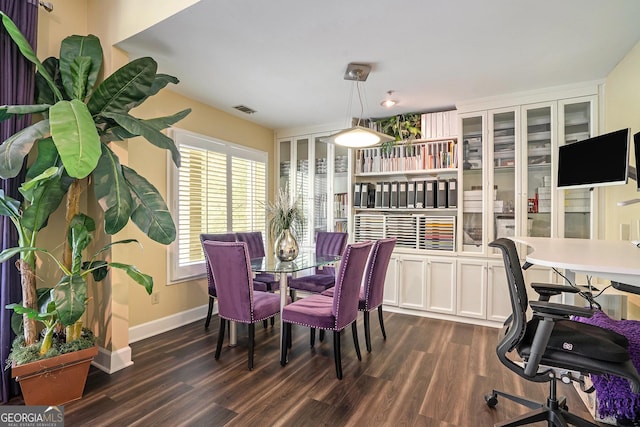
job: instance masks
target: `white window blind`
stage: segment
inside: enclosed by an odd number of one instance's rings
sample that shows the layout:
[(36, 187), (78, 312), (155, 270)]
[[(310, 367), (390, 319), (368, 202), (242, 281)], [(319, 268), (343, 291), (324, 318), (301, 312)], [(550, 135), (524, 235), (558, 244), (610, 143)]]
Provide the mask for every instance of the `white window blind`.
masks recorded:
[(204, 274), (204, 257), (199, 236), (203, 233), (219, 233), (245, 231), (266, 231), (267, 153), (254, 150), (178, 129), (171, 129), (171, 135), (181, 155), (181, 167), (177, 168), (169, 159), (169, 193), (168, 200), (177, 229), (177, 240), (169, 247), (169, 282), (175, 282)]

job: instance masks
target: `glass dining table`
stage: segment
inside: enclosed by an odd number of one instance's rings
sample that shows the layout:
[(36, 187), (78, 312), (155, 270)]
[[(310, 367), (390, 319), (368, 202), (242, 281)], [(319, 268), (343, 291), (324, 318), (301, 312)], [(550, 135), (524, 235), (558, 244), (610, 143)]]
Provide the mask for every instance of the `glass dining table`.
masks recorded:
[[(254, 258), (250, 260), (252, 273), (273, 273), (279, 277), (280, 305), (281, 312), (284, 307), (287, 303), (288, 289), (288, 275), (293, 275), (300, 271), (323, 266), (333, 265), (339, 262), (342, 257), (335, 255), (327, 255), (317, 254), (313, 251), (301, 251), (296, 259), (292, 261), (281, 261), (273, 256), (269, 256), (258, 258)], [(237, 342), (235, 323), (231, 321), (230, 334), (230, 345), (235, 345)], [(282, 315), (280, 318), (280, 349), (282, 349), (283, 332)]]

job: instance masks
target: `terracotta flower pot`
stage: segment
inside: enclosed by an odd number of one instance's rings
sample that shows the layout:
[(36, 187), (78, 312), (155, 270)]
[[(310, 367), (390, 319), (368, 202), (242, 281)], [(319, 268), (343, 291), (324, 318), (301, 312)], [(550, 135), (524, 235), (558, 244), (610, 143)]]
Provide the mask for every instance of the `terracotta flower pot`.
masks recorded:
[(90, 363), (97, 354), (99, 348), (95, 346), (90, 348), (12, 367), (12, 375), (20, 384), (24, 400), (26, 405), (40, 405), (53, 406), (60, 405), (82, 398)]

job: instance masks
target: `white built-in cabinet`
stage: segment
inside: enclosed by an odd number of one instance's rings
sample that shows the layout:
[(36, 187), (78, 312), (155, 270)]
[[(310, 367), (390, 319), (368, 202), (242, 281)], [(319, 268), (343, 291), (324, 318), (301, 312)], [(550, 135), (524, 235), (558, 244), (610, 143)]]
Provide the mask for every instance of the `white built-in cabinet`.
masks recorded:
[[(286, 188), (292, 198), (297, 198), (301, 204), (306, 220), (305, 225), (298, 238), (299, 245), (304, 248), (313, 248), (315, 243), (315, 234), (319, 231), (347, 231), (349, 214), (348, 200), (350, 176), (349, 150), (344, 147), (323, 142), (322, 138), (331, 134), (333, 131), (319, 131), (315, 129), (309, 129), (307, 134), (304, 130), (298, 130), (300, 134), (278, 137), (276, 145), (278, 157), (277, 178), (279, 188)], [(293, 132), (281, 131), (279, 135), (285, 135)]]
[[(302, 133), (294, 137), (277, 137), (279, 162), (278, 175), (280, 186), (286, 185), (304, 199), (305, 212), (310, 220), (304, 244), (312, 246), (314, 232), (321, 229), (338, 230), (347, 222), (351, 242), (393, 236), (399, 237), (387, 271), (383, 301), (387, 309), (499, 327), (511, 312), (506, 275), (501, 253), (487, 245), (496, 238), (517, 235), (544, 237), (601, 238), (597, 206), (601, 197), (598, 191), (562, 190), (556, 187), (558, 147), (598, 135), (602, 115), (600, 106), (602, 81), (583, 84), (458, 103), (456, 112), (441, 115), (447, 120), (423, 115), (423, 128), (437, 124), (438, 131), (426, 133), (428, 139), (385, 155), (376, 149), (350, 150), (322, 143), (319, 138), (327, 133)], [(354, 205), (354, 189), (358, 184), (377, 189), (379, 183), (426, 182), (433, 179), (456, 183), (457, 194), (446, 207), (378, 207), (376, 200), (372, 207), (361, 202)], [(551, 269), (535, 266), (524, 272), (526, 281), (561, 283), (563, 279)], [(439, 143), (437, 153), (445, 153), (433, 165), (424, 160)], [(439, 228), (452, 238), (443, 243), (430, 240)], [(340, 173), (334, 165), (348, 157), (349, 174)], [(326, 176), (318, 171), (326, 158)], [(524, 259), (527, 247), (519, 246), (520, 255)], [(337, 207), (340, 199), (348, 201), (343, 208)]]
[(427, 310), (434, 313), (455, 314), (456, 305), (456, 290), (457, 286), (456, 275), (456, 259), (448, 257), (430, 256), (427, 257), (428, 279), (426, 286), (427, 290)]

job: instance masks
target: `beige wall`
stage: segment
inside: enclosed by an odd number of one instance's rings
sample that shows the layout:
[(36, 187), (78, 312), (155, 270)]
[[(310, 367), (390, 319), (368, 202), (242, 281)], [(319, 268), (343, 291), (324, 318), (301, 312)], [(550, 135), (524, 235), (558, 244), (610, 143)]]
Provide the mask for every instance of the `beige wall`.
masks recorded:
[[(208, 303), (206, 279), (189, 282), (184, 282), (167, 286), (166, 266), (167, 262), (167, 248), (153, 242), (139, 232), (134, 226), (130, 225), (122, 234), (134, 236), (144, 244), (143, 252), (132, 246), (125, 248), (132, 253), (123, 259), (136, 259), (135, 264), (145, 272), (153, 271), (154, 282), (154, 293), (159, 293), (160, 305), (151, 305), (150, 299), (141, 287), (135, 284), (130, 284), (129, 317), (130, 326), (138, 325)], [(133, 112), (134, 115), (154, 117), (168, 115), (186, 108), (193, 108), (192, 113), (176, 125), (177, 127), (268, 152), (269, 154), (268, 165), (274, 165), (273, 138), (273, 131), (243, 120), (189, 99), (170, 91), (166, 90), (149, 101)], [(140, 138), (129, 141), (129, 165), (151, 181), (166, 196), (167, 158), (165, 150), (158, 149)], [(273, 194), (273, 182), (269, 182), (269, 194)]]
[[(112, 260), (134, 264), (154, 278), (154, 291), (160, 294), (160, 304), (153, 305), (141, 286), (134, 283), (125, 275), (115, 271), (110, 274), (108, 283), (90, 284), (90, 295), (94, 302), (90, 304), (86, 321), (99, 337), (102, 346), (114, 350), (128, 346), (128, 328), (208, 304), (205, 279), (166, 286), (167, 248), (148, 239), (132, 224), (116, 235), (113, 240), (136, 237), (141, 243), (143, 248), (133, 245), (115, 247), (110, 255)], [(195, 0), (114, 0), (107, 2), (99, 0), (55, 0), (53, 14), (41, 10), (39, 15), (38, 56), (43, 59), (49, 56), (58, 56), (61, 39), (72, 34), (95, 34), (101, 39), (105, 60), (103, 71), (106, 76), (129, 61), (126, 54), (112, 45), (198, 1)], [(192, 113), (176, 125), (181, 128), (268, 152), (270, 166), (274, 164), (274, 135), (273, 131), (181, 96), (169, 89), (165, 89), (131, 113), (141, 118), (169, 115), (186, 108), (192, 108)], [(166, 180), (167, 166), (166, 153), (140, 138), (116, 145), (115, 149), (123, 164), (127, 164), (155, 185), (166, 199)], [(61, 208), (54, 216), (49, 226), (41, 235), (41, 246), (54, 247), (60, 240), (59, 233), (64, 220)], [(100, 220), (93, 196), (88, 194), (85, 205), (89, 214)], [(48, 281), (54, 280), (55, 273), (42, 268), (42, 277)], [(269, 194), (274, 193), (274, 185), (271, 181), (268, 188)], [(108, 241), (109, 236), (97, 236), (102, 241)]]
[[(606, 80), (605, 93), (605, 131), (612, 131), (627, 127), (631, 127), (631, 135), (640, 131), (640, 43), (638, 43), (608, 76)], [(640, 204), (621, 207), (617, 206), (617, 202), (636, 198), (640, 198), (640, 193), (636, 192), (636, 182), (631, 180), (626, 186), (616, 186), (607, 188), (605, 196), (605, 235), (607, 239), (617, 239), (619, 235), (620, 224), (629, 224), (631, 228), (631, 239), (640, 239), (637, 226), (640, 221)], [(631, 164), (635, 165), (633, 143), (630, 158)]]
[[(640, 73), (640, 43), (638, 43), (625, 57), (608, 76), (606, 80), (605, 99), (605, 132), (613, 131), (630, 126), (632, 135), (640, 131)], [(632, 180), (625, 186), (613, 186), (606, 189), (604, 201), (605, 239), (620, 239), (620, 224), (628, 225), (630, 229), (630, 239), (635, 240), (640, 239), (640, 203), (627, 206), (617, 206), (618, 202), (632, 199), (640, 198), (640, 193), (636, 191), (636, 182)], [(640, 319), (640, 296), (629, 295), (628, 315), (629, 319)], [(631, 145), (630, 164), (635, 165), (633, 144)]]

